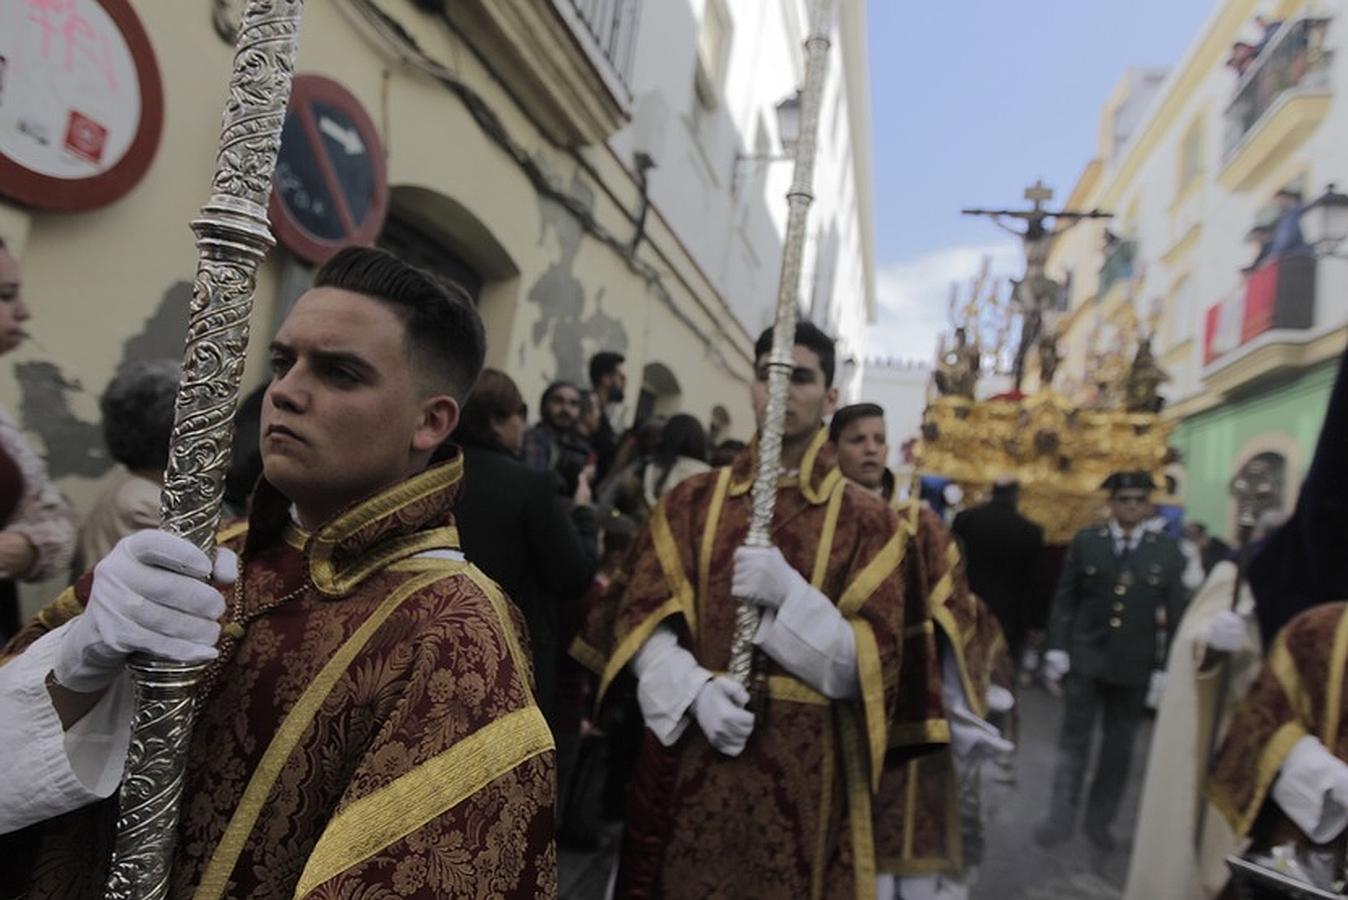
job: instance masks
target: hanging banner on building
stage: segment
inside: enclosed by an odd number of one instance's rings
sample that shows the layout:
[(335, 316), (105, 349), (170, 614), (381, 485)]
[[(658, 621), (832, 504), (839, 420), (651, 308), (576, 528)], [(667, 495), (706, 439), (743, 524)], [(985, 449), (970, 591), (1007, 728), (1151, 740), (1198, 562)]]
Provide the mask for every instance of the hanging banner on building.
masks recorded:
[(279, 242), (307, 262), (319, 264), (348, 243), (371, 244), (379, 233), (387, 213), (389, 194), (384, 149), (369, 115), (350, 92), (332, 79), (310, 74), (296, 76), (282, 136), (282, 143), (269, 206), (272, 225)]
[(147, 34), (127, 0), (5, 0), (0, 3), (0, 195), (34, 207), (64, 211), (92, 209), (119, 199), (140, 181), (150, 166), (162, 132), (163, 96), (159, 72)]

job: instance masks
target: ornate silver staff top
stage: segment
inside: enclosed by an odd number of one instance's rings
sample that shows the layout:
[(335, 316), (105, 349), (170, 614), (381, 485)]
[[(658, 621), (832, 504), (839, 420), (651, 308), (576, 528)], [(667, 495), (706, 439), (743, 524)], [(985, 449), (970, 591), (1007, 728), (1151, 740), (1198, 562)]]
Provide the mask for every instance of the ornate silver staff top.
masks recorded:
[[(210, 198), (191, 225), (197, 237), (198, 259), (169, 459), (161, 499), (161, 525), (213, 555), (224, 481), (230, 458), (233, 419), (245, 357), (256, 270), (274, 242), (268, 227), (267, 204), (293, 77), (303, 0), (249, 0), (242, 14)], [(129, 752), (120, 791), (117, 836), (105, 895), (113, 900), (166, 897), (194, 709), (195, 686), (204, 667), (140, 655), (130, 662), (136, 697)]]
[[(787, 196), (789, 208), (771, 351), (768, 361), (768, 397), (757, 445), (757, 468), (752, 490), (752, 514), (745, 546), (767, 547), (772, 545), (770, 533), (781, 469), (781, 451), (789, 376), (794, 366), (792, 358), (802, 262), (809, 207), (813, 199), (812, 182), (819, 117), (832, 21), (833, 0), (814, 0), (809, 35), (805, 42), (805, 83), (802, 90), (800, 135), (796, 148), (793, 181)], [(729, 666), (731, 677), (749, 689), (753, 666), (752, 638), (759, 624), (759, 606), (741, 599), (738, 603)]]

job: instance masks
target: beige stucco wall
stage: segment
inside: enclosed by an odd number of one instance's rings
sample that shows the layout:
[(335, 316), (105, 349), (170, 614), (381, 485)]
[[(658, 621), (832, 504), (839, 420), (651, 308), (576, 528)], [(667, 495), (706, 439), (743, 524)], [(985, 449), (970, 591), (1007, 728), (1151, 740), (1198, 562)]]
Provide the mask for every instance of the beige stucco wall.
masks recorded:
[[(749, 338), (655, 208), (648, 217), (645, 238), (633, 261), (583, 229), (574, 216), (538, 194), (517, 162), (484, 135), (461, 101), (443, 86), (402, 64), (351, 19), (344, 3), (307, 4), (297, 71), (322, 73), (341, 82), (363, 103), (384, 137), (391, 185), (440, 195), (471, 221), (437, 222), (444, 235), (470, 235), (453, 249), (484, 271), (481, 308), (489, 337), (489, 363), (513, 374), (534, 409), (539, 390), (554, 376), (582, 378), (585, 359), (602, 348), (627, 352), (632, 410), (644, 365), (657, 361), (673, 372), (681, 390), (677, 406), (707, 421), (714, 403), (731, 412), (730, 435), (746, 438), (753, 428), (748, 398)], [(187, 224), (206, 197), (232, 52), (213, 31), (208, 5), (133, 0), (157, 54), (165, 89), (165, 128), (154, 164), (133, 192), (103, 210), (59, 215), (0, 204), (0, 232), (19, 247), (26, 296), (35, 313), (32, 342), (0, 363), (0, 403), (20, 416), (79, 510), (89, 507), (103, 469), (96, 399), (119, 365), (133, 356), (178, 356), (196, 250)], [(585, 202), (598, 228), (626, 244), (639, 197), (634, 179), (604, 145), (575, 152), (552, 145), (466, 46), (442, 25), (418, 13), (404, 0), (383, 5), (412, 31), (427, 53), (448, 65), (489, 104), (517, 146), (533, 157), (552, 183)], [(266, 344), (274, 324), (283, 264), (274, 253), (260, 270), (245, 390), (264, 378)]]

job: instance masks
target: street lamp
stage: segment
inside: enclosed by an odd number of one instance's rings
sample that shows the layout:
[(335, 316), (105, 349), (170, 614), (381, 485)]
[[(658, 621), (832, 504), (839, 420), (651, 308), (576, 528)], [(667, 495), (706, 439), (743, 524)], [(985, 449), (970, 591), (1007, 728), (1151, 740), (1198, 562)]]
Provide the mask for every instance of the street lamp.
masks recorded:
[(775, 104), (775, 110), (778, 127), (778, 135), (782, 150), (780, 154), (766, 153), (747, 154), (737, 150), (734, 159), (732, 173), (732, 195), (737, 195), (742, 174), (742, 168), (745, 164), (770, 163), (794, 159), (800, 132), (800, 110), (801, 96), (798, 90)]
[(1334, 183), (1330, 183), (1323, 194), (1302, 209), (1300, 221), (1304, 238), (1313, 247), (1316, 257), (1327, 257), (1348, 258), (1348, 254), (1339, 253), (1340, 248), (1348, 239), (1348, 195), (1336, 191)]

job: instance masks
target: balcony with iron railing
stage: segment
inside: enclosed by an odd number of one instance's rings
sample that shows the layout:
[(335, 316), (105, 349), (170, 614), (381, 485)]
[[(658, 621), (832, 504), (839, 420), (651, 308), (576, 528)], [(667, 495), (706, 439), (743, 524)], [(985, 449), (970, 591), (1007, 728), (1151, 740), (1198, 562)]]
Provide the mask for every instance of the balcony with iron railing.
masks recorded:
[(1247, 188), (1274, 156), (1286, 153), (1309, 135), (1328, 112), (1331, 90), (1330, 71), (1335, 53), (1324, 46), (1329, 18), (1308, 17), (1282, 24), (1237, 83), (1234, 96), (1225, 113), (1225, 134), (1221, 183), (1229, 189)]
[(641, 0), (552, 0), (554, 7), (571, 28), (578, 42), (613, 92), (630, 102), (630, 86)]

